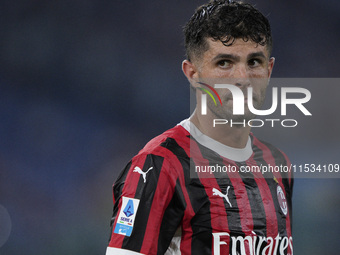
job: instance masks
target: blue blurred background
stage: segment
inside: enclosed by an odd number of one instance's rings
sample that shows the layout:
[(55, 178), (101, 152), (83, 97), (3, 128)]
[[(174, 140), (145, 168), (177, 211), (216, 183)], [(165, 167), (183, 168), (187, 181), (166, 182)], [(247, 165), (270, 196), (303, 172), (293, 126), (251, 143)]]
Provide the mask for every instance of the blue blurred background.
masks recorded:
[[(0, 7), (0, 254), (51, 254), (104, 254), (110, 233), (109, 225), (112, 209), (111, 186), (118, 174), (130, 158), (150, 139), (189, 116), (189, 85), (181, 71), (181, 62), (184, 58), (182, 27), (192, 14), (194, 9), (205, 1), (148, 1), (40, 0), (2, 0)], [(257, 7), (267, 15), (272, 25), (276, 62), (273, 77), (339, 77), (340, 1), (301, 0), (297, 1), (277, 0), (273, 1), (253, 0)], [(340, 246), (338, 239), (340, 235), (340, 179), (296, 179), (294, 193), (294, 219), (293, 223), (295, 254), (339, 254)], [(338, 98), (340, 87), (333, 86), (320, 89), (320, 94), (313, 94), (312, 103), (321, 116), (326, 116), (330, 122), (320, 121), (316, 118), (305, 125), (305, 132), (289, 131), (281, 135), (275, 130), (261, 134), (262, 138), (284, 149), (294, 163), (315, 163), (327, 161), (328, 152), (334, 155), (340, 155), (339, 136)], [(336, 156), (328, 163), (340, 163)], [(326, 113), (326, 109), (332, 109), (336, 114)], [(327, 101), (327, 96), (333, 96), (332, 100)], [(317, 99), (323, 96), (327, 102)]]

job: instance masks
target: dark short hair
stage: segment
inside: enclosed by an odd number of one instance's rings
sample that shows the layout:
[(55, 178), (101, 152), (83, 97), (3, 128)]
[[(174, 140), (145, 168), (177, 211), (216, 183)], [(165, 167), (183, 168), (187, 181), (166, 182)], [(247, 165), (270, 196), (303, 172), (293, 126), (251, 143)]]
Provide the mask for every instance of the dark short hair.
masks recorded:
[(270, 25), (268, 19), (259, 11), (250, 4), (225, 0), (213, 0), (208, 3), (197, 8), (194, 14), (184, 28), (186, 54), (189, 61), (194, 57), (199, 57), (208, 49), (208, 45), (206, 39), (210, 37), (216, 40), (220, 40), (224, 45), (229, 46), (233, 44), (235, 40), (241, 38), (245, 41), (251, 40), (254, 42), (267, 47), (270, 54), (272, 49), (272, 39)]

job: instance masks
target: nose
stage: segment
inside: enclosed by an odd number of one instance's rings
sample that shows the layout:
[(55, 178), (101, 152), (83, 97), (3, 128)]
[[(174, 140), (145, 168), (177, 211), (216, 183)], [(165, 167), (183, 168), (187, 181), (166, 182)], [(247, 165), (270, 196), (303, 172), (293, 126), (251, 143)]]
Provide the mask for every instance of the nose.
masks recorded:
[(248, 71), (246, 66), (242, 64), (235, 66), (235, 69), (232, 75), (233, 83), (234, 84), (237, 86), (242, 87), (246, 87), (250, 86), (250, 79)]

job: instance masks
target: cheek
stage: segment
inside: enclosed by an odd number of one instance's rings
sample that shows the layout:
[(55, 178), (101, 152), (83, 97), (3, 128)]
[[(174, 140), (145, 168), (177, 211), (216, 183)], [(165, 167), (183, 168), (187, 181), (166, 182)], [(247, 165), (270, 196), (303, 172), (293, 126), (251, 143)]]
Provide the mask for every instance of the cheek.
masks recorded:
[(232, 92), (231, 94), (230, 90), (224, 90), (222, 91), (218, 91), (219, 97), (220, 95), (221, 100), (226, 100), (231, 98), (232, 96)]
[(253, 94), (259, 97), (263, 97), (266, 92), (266, 88), (267, 90), (269, 80), (264, 78), (258, 78), (260, 79), (256, 79), (252, 80)]
[(254, 70), (250, 72), (250, 76), (253, 78), (267, 78), (269, 77), (269, 73), (268, 69), (262, 68), (258, 70)]

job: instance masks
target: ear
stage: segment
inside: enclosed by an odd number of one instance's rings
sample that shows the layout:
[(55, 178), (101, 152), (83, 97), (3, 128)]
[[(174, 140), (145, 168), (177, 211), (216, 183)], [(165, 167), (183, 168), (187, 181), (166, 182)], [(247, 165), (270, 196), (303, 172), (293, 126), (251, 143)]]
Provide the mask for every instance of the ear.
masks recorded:
[(182, 70), (184, 74), (187, 78), (191, 85), (195, 87), (197, 83), (195, 82), (198, 81), (198, 76), (197, 67), (193, 63), (188, 60), (184, 60), (182, 63)]
[(268, 78), (272, 77), (271, 76), (275, 61), (275, 59), (276, 58), (272, 57), (269, 59), (268, 68)]

